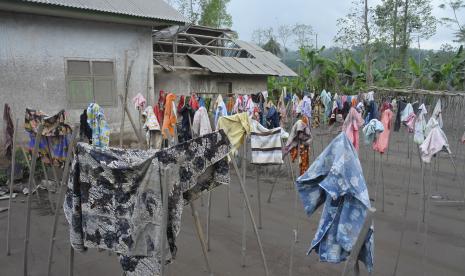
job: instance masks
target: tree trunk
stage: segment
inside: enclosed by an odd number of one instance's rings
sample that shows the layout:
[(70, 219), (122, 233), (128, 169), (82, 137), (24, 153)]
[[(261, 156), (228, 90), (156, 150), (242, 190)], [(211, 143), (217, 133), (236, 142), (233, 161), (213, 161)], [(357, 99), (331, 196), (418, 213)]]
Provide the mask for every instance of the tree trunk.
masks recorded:
[(399, 3), (397, 2), (400, 0), (395, 0), (394, 2), (395, 8), (394, 6), (393, 25), (393, 36), (392, 55), (392, 63), (394, 63), (396, 58), (397, 42), (397, 28), (398, 22), (397, 24), (398, 18), (398, 7)]
[(368, 4), (368, 0), (365, 0), (364, 19), (364, 24), (366, 33), (365, 48), (365, 52), (366, 72), (366, 82), (367, 86), (371, 86), (373, 83), (372, 68), (371, 47), (370, 43), (371, 37), (369, 25), (368, 20), (368, 11), (369, 13)]
[(409, 20), (408, 15), (409, 4), (409, 0), (405, 0), (404, 13), (403, 32), (402, 39), (401, 60), (402, 68), (406, 69), (407, 59), (407, 52), (409, 47), (409, 43), (408, 24)]

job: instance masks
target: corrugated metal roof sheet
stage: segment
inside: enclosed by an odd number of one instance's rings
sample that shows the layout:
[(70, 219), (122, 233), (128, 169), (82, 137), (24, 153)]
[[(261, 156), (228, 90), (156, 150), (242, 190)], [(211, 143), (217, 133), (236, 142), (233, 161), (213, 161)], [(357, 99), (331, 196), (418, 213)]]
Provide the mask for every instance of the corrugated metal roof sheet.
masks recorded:
[(253, 75), (280, 76), (286, 76), (293, 77), (298, 75), (280, 61), (279, 58), (255, 45), (240, 41), (240, 46), (249, 52), (254, 57), (252, 58), (222, 57), (218, 56), (203, 55), (189, 54), (188, 56), (196, 62), (202, 67), (208, 69), (213, 73), (226, 74)]
[(123, 15), (145, 18), (165, 20), (175, 22), (186, 23), (187, 21), (182, 15), (163, 0), (21, 0), (24, 2), (49, 5), (88, 10)]

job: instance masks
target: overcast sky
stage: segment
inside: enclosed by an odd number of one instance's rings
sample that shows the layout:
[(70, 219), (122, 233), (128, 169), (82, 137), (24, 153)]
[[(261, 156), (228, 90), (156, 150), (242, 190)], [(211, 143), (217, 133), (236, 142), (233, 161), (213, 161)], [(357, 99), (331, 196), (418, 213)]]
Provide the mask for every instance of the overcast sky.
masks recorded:
[[(349, 11), (352, 0), (231, 0), (228, 8), (233, 20), (233, 25), (232, 29), (238, 32), (241, 39), (246, 40), (252, 40), (252, 31), (258, 28), (274, 27), (275, 28), (281, 24), (292, 24), (299, 23), (310, 24), (318, 34), (319, 45), (332, 46), (334, 37), (337, 32), (336, 22), (338, 18), (345, 16)], [(428, 49), (439, 49), (442, 43), (452, 43), (453, 38), (453, 32), (444, 26), (439, 26), (435, 36), (428, 40), (420, 40), (421, 48)], [(452, 12), (439, 9), (438, 6), (442, 0), (433, 0), (434, 9), (433, 10), (436, 17), (452, 16)], [(369, 4), (373, 6), (380, 0), (370, 0)], [(465, 12), (461, 16), (462, 22), (465, 22)]]

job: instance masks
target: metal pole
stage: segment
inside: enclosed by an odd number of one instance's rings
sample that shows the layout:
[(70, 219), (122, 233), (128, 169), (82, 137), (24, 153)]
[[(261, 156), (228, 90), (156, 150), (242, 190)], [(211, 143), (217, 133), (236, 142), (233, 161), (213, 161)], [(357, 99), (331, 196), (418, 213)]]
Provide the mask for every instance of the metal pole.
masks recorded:
[(33, 181), (35, 174), (36, 165), (39, 145), (42, 137), (42, 132), (44, 127), (43, 124), (39, 124), (36, 135), (35, 139), (35, 143), (32, 154), (31, 166), (30, 171), (28, 183), (29, 192), (27, 196), (26, 224), (25, 227), (26, 230), (24, 242), (23, 268), (23, 272), (24, 276), (28, 276), (28, 251), (30, 231), (31, 206), (32, 200), (31, 196), (33, 188)]
[(51, 275), (51, 268), (53, 257), (53, 252), (55, 239), (57, 228), (59, 213), (61, 207), (62, 199), (64, 195), (64, 189), (68, 180), (70, 171), (70, 164), (76, 142), (77, 142), (77, 133), (80, 125), (75, 125), (72, 133), (71, 142), (68, 147), (67, 157), (66, 157), (64, 170), (62, 176), (61, 183), (59, 189), (57, 204), (53, 223), (51, 236), (50, 240), (48, 260), (47, 267), (47, 275)]
[(16, 149), (17, 131), (19, 123), (19, 119), (17, 117), (16, 122), (16, 123), (14, 127), (13, 139), (12, 144), (11, 171), (10, 178), (10, 192), (8, 206), (8, 212), (7, 229), (6, 256), (10, 256), (10, 241), (11, 219), (11, 206), (13, 191), (14, 178), (15, 174), (16, 153)]
[[(248, 195), (244, 184), (241, 178), (239, 177), (240, 184), (241, 188), (249, 215), (253, 228), (257, 241), (260, 251), (263, 264), (265, 271), (265, 275), (268, 276), (269, 272), (261, 240), (259, 232), (252, 212), (250, 203), (247, 195)], [(240, 175), (238, 167), (236, 162), (235, 159), (230, 159), (233, 164), (234, 170), (235, 168), (236, 175)]]

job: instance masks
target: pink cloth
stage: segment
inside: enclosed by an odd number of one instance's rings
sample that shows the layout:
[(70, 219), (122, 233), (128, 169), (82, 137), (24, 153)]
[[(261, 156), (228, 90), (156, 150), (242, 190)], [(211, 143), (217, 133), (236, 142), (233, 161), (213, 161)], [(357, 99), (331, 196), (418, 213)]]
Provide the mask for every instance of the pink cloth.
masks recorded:
[(423, 143), (419, 146), (422, 160), (426, 163), (430, 163), (432, 156), (444, 149), (449, 153), (451, 153), (446, 135), (444, 133), (440, 127), (436, 120), (436, 125), (430, 132)]
[(382, 154), (388, 149), (390, 134), (390, 129), (391, 131), (393, 112), (389, 109), (387, 109), (382, 112), (381, 117), (381, 123), (383, 124), (384, 130), (385, 131), (381, 132), (378, 138), (373, 144), (373, 150), (374, 150)]
[(355, 108), (351, 107), (349, 113), (346, 118), (342, 127), (342, 131), (344, 131), (354, 146), (357, 151), (359, 150), (359, 128), (363, 125), (364, 121), (360, 114)]
[(405, 124), (408, 128), (409, 133), (413, 133), (414, 132), (415, 124), (416, 115), (413, 113), (411, 113), (407, 118), (405, 122), (404, 122)]
[(138, 93), (132, 100), (134, 105), (136, 109), (142, 111), (144, 108), (146, 103), (146, 99), (144, 97), (141, 93)]

